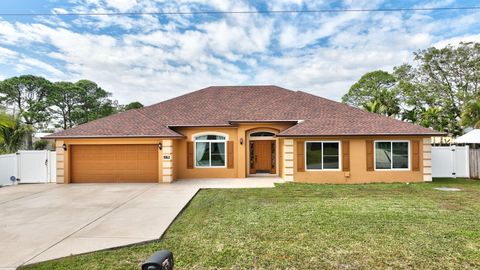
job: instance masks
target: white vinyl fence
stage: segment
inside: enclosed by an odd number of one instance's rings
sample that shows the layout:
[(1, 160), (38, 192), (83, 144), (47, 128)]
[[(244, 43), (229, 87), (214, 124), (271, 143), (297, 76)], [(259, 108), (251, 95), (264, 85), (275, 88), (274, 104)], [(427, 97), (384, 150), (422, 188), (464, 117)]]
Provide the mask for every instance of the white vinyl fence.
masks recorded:
[(9, 185), (13, 183), (10, 179), (11, 176), (16, 176), (17, 172), (17, 169), (16, 154), (9, 154), (5, 155), (0, 155), (0, 186)]
[(463, 177), (468, 178), (470, 177), (469, 164), (469, 146), (442, 146), (440, 147), (432, 147), (432, 177)]
[(18, 183), (41, 183), (56, 182), (56, 153), (51, 151), (42, 150), (40, 151), (20, 151), (15, 154), (0, 155), (0, 185), (10, 185), (16, 182), (10, 180), (13, 178), (18, 179)]

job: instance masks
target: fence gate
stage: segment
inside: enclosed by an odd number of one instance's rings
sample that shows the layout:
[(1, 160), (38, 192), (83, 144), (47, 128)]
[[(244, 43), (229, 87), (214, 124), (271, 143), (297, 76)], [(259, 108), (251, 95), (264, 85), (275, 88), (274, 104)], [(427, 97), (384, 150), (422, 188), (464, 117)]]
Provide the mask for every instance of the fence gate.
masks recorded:
[(9, 185), (13, 184), (10, 177), (18, 178), (20, 183), (41, 183), (56, 182), (56, 152), (43, 150), (33, 150), (29, 151), (19, 151), (14, 154), (0, 155), (0, 186)]
[(6, 185), (10, 185), (12, 183), (10, 179), (12, 176), (16, 176), (17, 174), (17, 169), (16, 154), (8, 154), (4, 155), (0, 155), (0, 186)]
[(42, 183), (49, 182), (49, 166), (48, 162), (49, 158), (49, 151), (19, 151), (17, 154), (18, 170), (18, 174), (17, 178), (19, 178), (21, 183)]
[(432, 147), (432, 177), (461, 177), (468, 178), (470, 177), (469, 162), (469, 146), (446, 146), (444, 147)]

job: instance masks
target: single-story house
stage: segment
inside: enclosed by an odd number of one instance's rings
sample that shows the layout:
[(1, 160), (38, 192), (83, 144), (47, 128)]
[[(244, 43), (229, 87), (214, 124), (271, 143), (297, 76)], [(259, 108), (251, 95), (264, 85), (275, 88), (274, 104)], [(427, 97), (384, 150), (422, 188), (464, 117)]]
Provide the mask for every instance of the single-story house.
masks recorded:
[(431, 181), (431, 137), (444, 134), (426, 128), (369, 112), (304, 92), (285, 89), (277, 86), (213, 86), (139, 109), (126, 111), (47, 136), (56, 140), (58, 183), (127, 182), (171, 182), (177, 179), (216, 178), (247, 178), (253, 176), (277, 176), (287, 181), (323, 183), (410, 182)]

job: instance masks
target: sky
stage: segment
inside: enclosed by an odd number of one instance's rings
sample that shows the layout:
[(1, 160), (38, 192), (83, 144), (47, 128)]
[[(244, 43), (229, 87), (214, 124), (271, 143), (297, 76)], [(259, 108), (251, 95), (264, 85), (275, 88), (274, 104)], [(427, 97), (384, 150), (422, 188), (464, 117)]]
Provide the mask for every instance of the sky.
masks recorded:
[[(388, 71), (404, 63), (413, 63), (413, 52), (433, 46), (440, 47), (465, 41), (480, 41), (480, 10), (443, 11), (303, 13), (289, 14), (206, 14), (184, 15), (82, 16), (0, 16), (0, 79), (27, 74), (42, 76), (53, 81), (76, 81), (82, 79), (92, 80), (108, 91), (122, 104), (138, 101), (148, 105), (212, 85), (241, 85), (272, 84), (295, 90), (300, 90), (338, 101), (365, 72), (382, 69)], [(392, 1), (370, 0), (321, 1), (287, 0), (264, 1), (202, 0), (163, 1), (159, 0), (1, 0), (0, 13), (41, 13), (158, 12), (289, 10), (406, 8), (480, 6), (480, 1), (454, 1), (450, 0), (420, 1)]]

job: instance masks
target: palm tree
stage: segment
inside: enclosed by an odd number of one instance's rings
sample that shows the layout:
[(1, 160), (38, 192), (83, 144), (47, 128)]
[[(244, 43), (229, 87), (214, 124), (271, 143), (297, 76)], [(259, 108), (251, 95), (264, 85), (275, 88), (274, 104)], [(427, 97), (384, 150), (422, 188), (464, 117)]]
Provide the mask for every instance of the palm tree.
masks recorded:
[(25, 137), (33, 131), (27, 126), (23, 125), (18, 117), (9, 115), (4, 113), (0, 113), (0, 152), (7, 153), (15, 153), (21, 146)]
[(372, 100), (374, 101), (369, 101), (363, 105), (363, 107), (366, 111), (379, 114), (385, 114), (386, 110), (386, 107), (378, 100)]
[(395, 117), (400, 111), (399, 102), (395, 92), (391, 91), (392, 92), (386, 91), (380, 91), (375, 98), (363, 104), (363, 108), (368, 111), (371, 112), (384, 115), (391, 117)]
[(480, 128), (480, 98), (478, 98), (466, 104), (463, 112), (461, 115), (461, 123), (463, 126), (476, 128)]
[[(402, 113), (401, 117), (402, 121), (404, 121), (416, 124), (419, 120), (419, 110), (415, 108), (411, 109), (405, 109)], [(421, 109), (420, 112), (421, 114)]]

